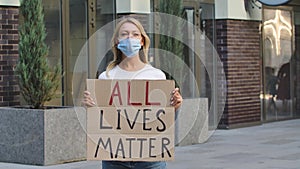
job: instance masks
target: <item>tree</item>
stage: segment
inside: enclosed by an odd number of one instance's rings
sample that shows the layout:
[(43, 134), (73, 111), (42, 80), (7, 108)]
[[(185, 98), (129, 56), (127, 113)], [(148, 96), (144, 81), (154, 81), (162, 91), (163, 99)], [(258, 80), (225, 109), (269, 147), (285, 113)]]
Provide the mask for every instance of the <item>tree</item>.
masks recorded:
[(19, 43), (19, 61), (16, 67), (16, 73), (18, 73), (20, 90), (25, 101), (33, 108), (39, 109), (44, 107), (45, 102), (49, 101), (58, 96), (57, 95), (56, 92), (60, 84), (61, 73), (61, 69), (59, 65), (56, 65), (53, 69), (48, 65), (48, 61), (47, 57), (49, 52), (49, 47), (46, 45), (45, 40), (47, 34), (44, 21), (44, 16), (42, 2), (41, 0), (22, 0), (20, 8), (20, 13), (23, 18), (23, 22), (20, 26), (19, 35), (20, 40)]
[[(183, 47), (184, 49), (183, 43), (173, 37), (177, 36), (175, 37), (180, 37), (182, 40), (182, 34), (183, 24), (179, 18), (178, 21), (174, 22), (174, 20), (170, 19), (166, 16), (167, 17), (162, 17), (160, 22), (164, 24), (160, 24), (160, 30), (165, 33), (160, 35), (159, 40), (159, 48), (165, 51), (171, 52), (175, 55), (173, 56), (179, 57), (179, 59), (183, 60)], [(166, 73), (167, 79), (173, 79), (172, 74), (175, 75), (175, 74), (180, 75), (180, 79), (176, 80), (182, 81), (184, 75), (183, 74), (182, 70), (183, 65), (176, 60), (176, 59), (165, 56), (161, 56), (163, 57), (160, 57), (160, 67), (162, 67), (170, 71)], [(160, 0), (159, 8), (158, 11), (164, 13), (172, 15), (181, 18), (183, 9), (182, 6), (182, 0)]]

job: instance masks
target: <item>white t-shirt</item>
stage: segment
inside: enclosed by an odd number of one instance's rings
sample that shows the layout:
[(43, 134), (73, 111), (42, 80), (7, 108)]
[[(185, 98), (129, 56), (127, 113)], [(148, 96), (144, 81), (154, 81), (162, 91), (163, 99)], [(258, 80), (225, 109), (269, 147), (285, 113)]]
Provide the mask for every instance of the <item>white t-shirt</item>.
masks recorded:
[(103, 72), (99, 75), (98, 79), (121, 79), (128, 80), (132, 79), (147, 80), (165, 80), (166, 78), (165, 74), (160, 70), (151, 66), (152, 65), (146, 64), (143, 68), (137, 71), (127, 71), (119, 67), (118, 65), (116, 66), (108, 72), (109, 76), (107, 78), (106, 71)]

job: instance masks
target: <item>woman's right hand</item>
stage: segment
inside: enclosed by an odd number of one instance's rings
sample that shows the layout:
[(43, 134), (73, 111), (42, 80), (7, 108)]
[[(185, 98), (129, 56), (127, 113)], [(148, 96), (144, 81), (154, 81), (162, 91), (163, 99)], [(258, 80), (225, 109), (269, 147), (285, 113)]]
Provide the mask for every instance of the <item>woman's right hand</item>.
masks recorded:
[(83, 102), (84, 106), (88, 107), (92, 107), (97, 105), (96, 104), (92, 98), (91, 99), (91, 95), (89, 91), (84, 91), (84, 97)]

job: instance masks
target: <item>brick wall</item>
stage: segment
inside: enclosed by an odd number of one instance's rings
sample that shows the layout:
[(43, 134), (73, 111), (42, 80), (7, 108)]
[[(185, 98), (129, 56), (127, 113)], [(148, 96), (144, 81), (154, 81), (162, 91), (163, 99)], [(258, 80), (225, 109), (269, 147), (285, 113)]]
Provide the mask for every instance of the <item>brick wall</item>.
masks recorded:
[(252, 21), (230, 20), (216, 20), (217, 38), (217, 49), (220, 57), (223, 62), (227, 80), (227, 99), (224, 112), (221, 120), (219, 124), (219, 128), (231, 128), (252, 125), (260, 123), (261, 119), (260, 91), (261, 87), (261, 70), (260, 47), (260, 41), (259, 26), (260, 22)]
[(17, 62), (18, 58), (18, 24), (19, 12), (18, 8), (10, 7), (0, 7), (0, 23), (1, 21), (0, 30), (0, 106), (12, 106), (19, 105), (19, 97), (20, 93), (17, 80), (17, 76), (14, 73), (14, 68)]

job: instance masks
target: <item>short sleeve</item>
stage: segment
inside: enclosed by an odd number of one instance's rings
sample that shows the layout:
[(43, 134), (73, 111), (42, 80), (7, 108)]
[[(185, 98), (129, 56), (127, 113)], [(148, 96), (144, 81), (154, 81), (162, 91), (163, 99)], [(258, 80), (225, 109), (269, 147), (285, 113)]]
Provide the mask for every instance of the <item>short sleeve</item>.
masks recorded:
[(98, 77), (98, 79), (107, 79), (106, 72), (106, 71), (102, 72)]

